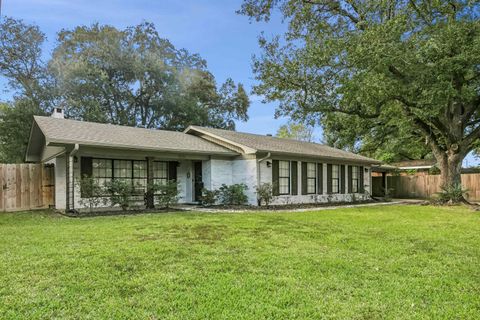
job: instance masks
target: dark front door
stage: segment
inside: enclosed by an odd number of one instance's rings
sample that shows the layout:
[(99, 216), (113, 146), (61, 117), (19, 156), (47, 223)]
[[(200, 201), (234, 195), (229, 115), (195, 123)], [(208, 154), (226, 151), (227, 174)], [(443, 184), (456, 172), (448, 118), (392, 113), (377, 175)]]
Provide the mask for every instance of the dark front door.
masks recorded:
[(200, 161), (196, 161), (198, 162), (194, 162), (194, 200), (196, 201), (200, 201), (200, 199), (202, 192), (203, 187), (202, 174), (202, 162)]

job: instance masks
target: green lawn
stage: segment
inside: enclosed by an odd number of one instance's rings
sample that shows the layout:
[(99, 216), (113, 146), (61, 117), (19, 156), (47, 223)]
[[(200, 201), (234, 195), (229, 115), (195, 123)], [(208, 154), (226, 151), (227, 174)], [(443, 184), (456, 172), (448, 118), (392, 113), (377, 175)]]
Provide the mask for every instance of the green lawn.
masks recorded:
[(292, 213), (237, 213), (233, 214), (179, 213), (73, 219), (45, 212), (0, 214), (0, 319), (111, 319), (115, 318), (164, 319), (315, 319), (321, 318), (344, 319), (426, 319), (468, 319), (480, 318), (480, 213), (460, 207), (444, 208), (421, 206), (384, 206)]

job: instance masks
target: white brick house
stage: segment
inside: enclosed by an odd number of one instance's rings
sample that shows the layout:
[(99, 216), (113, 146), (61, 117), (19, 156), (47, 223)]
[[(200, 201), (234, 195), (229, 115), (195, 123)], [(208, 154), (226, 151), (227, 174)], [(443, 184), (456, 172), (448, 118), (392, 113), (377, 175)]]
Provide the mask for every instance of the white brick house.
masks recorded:
[(130, 181), (137, 189), (146, 190), (147, 183), (152, 181), (159, 182), (175, 179), (179, 183), (181, 203), (198, 203), (202, 188), (210, 190), (217, 189), (224, 184), (228, 185), (240, 183), (246, 184), (249, 205), (257, 205), (256, 186), (265, 183), (274, 183), (274, 204), (348, 201), (368, 199), (371, 189), (371, 165), (380, 165), (379, 161), (319, 144), (246, 133), (192, 126), (181, 132), (146, 129), (63, 119), (58, 113), (53, 117), (34, 117), (26, 158), (27, 162), (46, 162), (55, 164), (55, 206), (61, 210), (75, 210), (83, 208), (79, 202), (81, 191), (76, 182), (82, 176), (91, 176), (102, 182), (118, 179)]

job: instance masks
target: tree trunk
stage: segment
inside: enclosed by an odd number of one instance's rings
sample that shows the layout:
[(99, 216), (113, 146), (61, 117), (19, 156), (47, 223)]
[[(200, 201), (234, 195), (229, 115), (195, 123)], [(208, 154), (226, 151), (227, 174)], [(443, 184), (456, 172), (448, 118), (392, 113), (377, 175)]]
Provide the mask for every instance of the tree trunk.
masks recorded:
[(461, 169), (463, 158), (459, 153), (448, 151), (439, 157), (437, 155), (437, 160), (440, 167), (441, 175), (441, 185), (443, 188), (447, 188), (455, 186), (461, 183)]

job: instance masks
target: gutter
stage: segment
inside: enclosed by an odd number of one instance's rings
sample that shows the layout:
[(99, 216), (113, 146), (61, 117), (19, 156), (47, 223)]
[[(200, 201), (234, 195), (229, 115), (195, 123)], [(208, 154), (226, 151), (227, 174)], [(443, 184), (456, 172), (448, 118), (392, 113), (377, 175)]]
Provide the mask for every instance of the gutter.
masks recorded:
[(266, 156), (257, 160), (257, 187), (260, 187), (260, 179), (261, 175), (260, 170), (260, 163), (267, 159), (271, 157), (271, 152), (268, 152)]
[(77, 142), (71, 152), (70, 152), (68, 156), (68, 160), (67, 193), (67, 201), (68, 205), (66, 209), (69, 213), (75, 211), (74, 207), (75, 207), (74, 197), (75, 191), (75, 186), (73, 185), (74, 179), (74, 156), (78, 153), (79, 149), (79, 145)]

